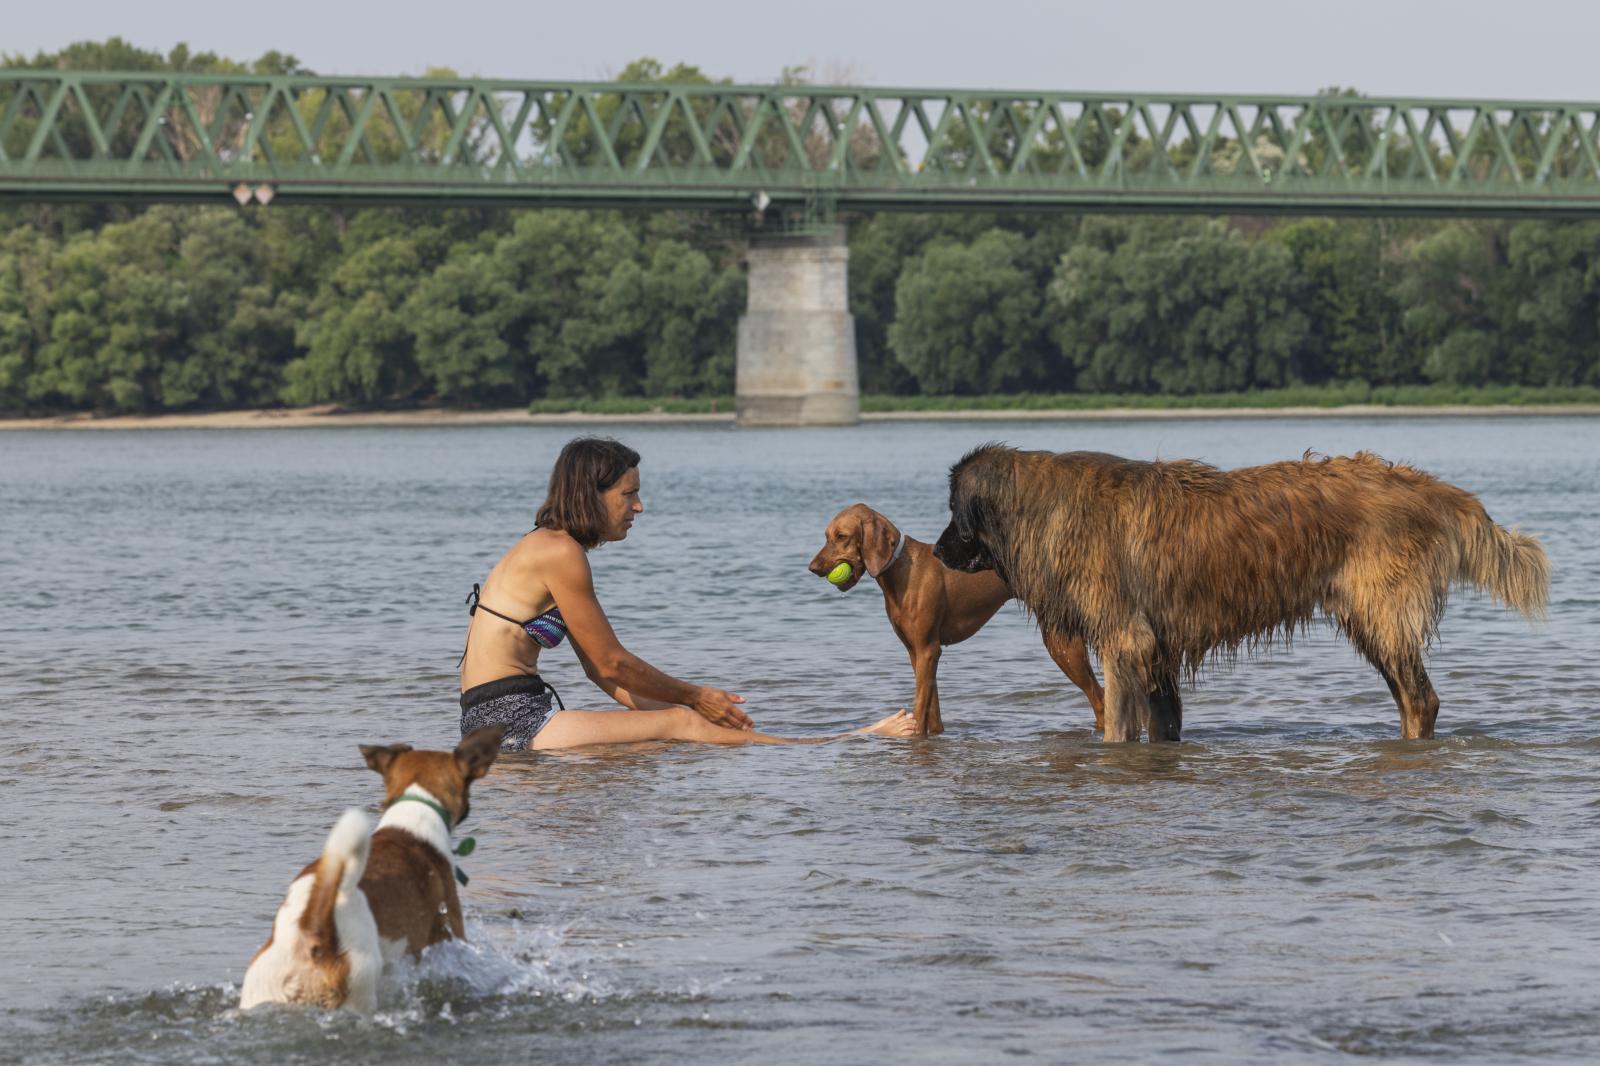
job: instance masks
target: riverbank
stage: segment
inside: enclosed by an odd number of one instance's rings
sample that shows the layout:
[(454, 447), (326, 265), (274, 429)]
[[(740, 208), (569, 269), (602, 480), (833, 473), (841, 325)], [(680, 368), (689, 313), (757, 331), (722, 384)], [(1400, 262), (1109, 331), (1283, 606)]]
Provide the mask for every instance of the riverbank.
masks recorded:
[[(310, 407), (149, 415), (96, 416), (82, 413), (47, 417), (0, 419), (0, 430), (230, 429), (510, 425), (581, 426), (613, 423), (732, 424), (732, 412), (671, 413), (663, 412), (597, 413), (583, 412), (531, 413), (524, 407), (486, 410), (426, 409), (395, 411), (349, 411), (329, 404)], [(1402, 405), (1353, 404), (1344, 406), (1045, 409), (918, 410), (862, 412), (861, 422), (936, 421), (1099, 421), (1246, 418), (1327, 418), (1350, 417), (1414, 418), (1476, 416), (1600, 416), (1600, 404)]]

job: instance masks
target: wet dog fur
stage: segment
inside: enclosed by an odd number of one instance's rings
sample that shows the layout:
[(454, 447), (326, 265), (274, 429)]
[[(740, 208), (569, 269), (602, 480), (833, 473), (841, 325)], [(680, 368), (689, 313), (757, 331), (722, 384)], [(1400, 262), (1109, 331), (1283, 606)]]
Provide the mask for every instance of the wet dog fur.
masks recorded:
[(1214, 656), (1230, 657), (1292, 635), (1318, 615), (1327, 617), (1383, 676), (1399, 709), (1402, 738), (1432, 737), (1439, 705), (1421, 658), (1455, 584), (1471, 584), (1532, 619), (1542, 614), (1549, 596), (1549, 561), (1537, 539), (1496, 525), (1475, 496), (1426, 473), (1370, 454), (1303, 459), (1226, 471), (1195, 461), (1144, 462), (1093, 452), (1049, 453), (989, 444), (975, 449), (951, 467), (950, 521), (934, 548), (944, 565), (970, 573), (994, 569), (1049, 634), (1084, 638), (1101, 658), (1106, 690), (1105, 741), (1137, 740), (1142, 726), (1153, 739), (1178, 740), (1183, 716), (1177, 685)]

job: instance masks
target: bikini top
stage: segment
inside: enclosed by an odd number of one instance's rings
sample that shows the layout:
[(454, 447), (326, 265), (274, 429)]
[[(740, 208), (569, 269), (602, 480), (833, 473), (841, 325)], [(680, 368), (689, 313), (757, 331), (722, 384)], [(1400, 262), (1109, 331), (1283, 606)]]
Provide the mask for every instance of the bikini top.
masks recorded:
[(480, 585), (476, 582), (466, 602), (469, 607), (469, 615), (481, 609), (492, 615), (518, 626), (532, 639), (546, 650), (556, 647), (566, 638), (568, 630), (558, 606), (525, 621), (519, 621), (484, 605), (479, 601)]

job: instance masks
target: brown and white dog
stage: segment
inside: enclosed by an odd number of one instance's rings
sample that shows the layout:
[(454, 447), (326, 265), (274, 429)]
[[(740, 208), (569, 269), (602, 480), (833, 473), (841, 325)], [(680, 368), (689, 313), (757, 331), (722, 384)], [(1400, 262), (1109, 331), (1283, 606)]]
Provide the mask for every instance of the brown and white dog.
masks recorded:
[(465, 936), (451, 847), (451, 830), (468, 817), (470, 783), (486, 774), (498, 754), (503, 733), (501, 727), (483, 727), (466, 736), (453, 752), (415, 751), (407, 744), (359, 747), (368, 766), (384, 776), (385, 811), (374, 832), (361, 810), (347, 810), (334, 827), (319, 859), (305, 867), (290, 886), (268, 940), (251, 962), (242, 984), (241, 1010), (265, 1003), (292, 1003), (370, 1013), (376, 1008), (378, 980), (384, 964), (438, 942)]
[[(946, 567), (935, 558), (931, 546), (902, 534), (884, 515), (859, 502), (844, 509), (828, 523), (824, 545), (809, 564), (810, 572), (824, 577), (842, 561), (851, 565), (852, 575), (838, 586), (841, 592), (853, 588), (864, 571), (879, 582), (890, 624), (908, 651), (916, 677), (914, 712), (919, 731), (927, 734), (943, 732), (936, 675), (943, 646), (959, 643), (974, 635), (1013, 595), (1011, 590), (993, 570), (966, 574)], [(1043, 642), (1050, 656), (1090, 701), (1098, 728), (1103, 728), (1104, 693), (1093, 672), (1082, 639), (1054, 639), (1047, 633)]]

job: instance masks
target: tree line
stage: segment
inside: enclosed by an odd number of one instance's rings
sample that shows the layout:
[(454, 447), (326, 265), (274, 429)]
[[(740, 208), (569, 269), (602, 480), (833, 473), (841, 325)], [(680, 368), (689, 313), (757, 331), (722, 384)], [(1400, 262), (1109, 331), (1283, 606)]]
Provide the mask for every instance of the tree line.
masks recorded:
[[(746, 301), (741, 242), (710, 220), (688, 214), (557, 210), (29, 205), (0, 209), (0, 410), (135, 412), (333, 402), (346, 405), (513, 405), (545, 398), (716, 396), (733, 392), (735, 328)], [(1600, 223), (1577, 222), (885, 213), (846, 220), (850, 226), (850, 292), (864, 392), (906, 395), (1098, 392), (1186, 395), (1326, 384), (1600, 386)], [(2, 61), (5, 66), (299, 72), (293, 57), (271, 52), (249, 66), (181, 48), (163, 57), (115, 40)], [(618, 80), (706, 80), (700, 71), (640, 60)]]

